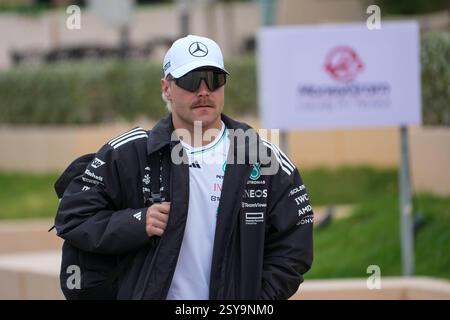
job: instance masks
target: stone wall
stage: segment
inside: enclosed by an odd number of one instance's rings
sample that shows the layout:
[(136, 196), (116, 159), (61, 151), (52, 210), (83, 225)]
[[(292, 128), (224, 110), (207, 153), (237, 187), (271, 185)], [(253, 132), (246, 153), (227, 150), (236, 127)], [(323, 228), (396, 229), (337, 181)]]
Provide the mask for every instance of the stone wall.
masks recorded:
[[(0, 127), (0, 170), (43, 172), (61, 171), (74, 159), (82, 154), (97, 151), (105, 142), (137, 125), (147, 129), (153, 126), (152, 122), (141, 121), (131, 124), (126, 123), (110, 125), (75, 127)], [(332, 168), (363, 165), (379, 168), (389, 168), (398, 167), (400, 157), (399, 128), (382, 128), (380, 129), (366, 129), (292, 132), (288, 134), (288, 153), (293, 162), (301, 169), (322, 168)], [(444, 195), (450, 195), (450, 128), (432, 127), (417, 127), (409, 129), (410, 155), (413, 192), (428, 192)], [(242, 118), (241, 120), (247, 122), (256, 128), (260, 128), (259, 120), (253, 118)]]

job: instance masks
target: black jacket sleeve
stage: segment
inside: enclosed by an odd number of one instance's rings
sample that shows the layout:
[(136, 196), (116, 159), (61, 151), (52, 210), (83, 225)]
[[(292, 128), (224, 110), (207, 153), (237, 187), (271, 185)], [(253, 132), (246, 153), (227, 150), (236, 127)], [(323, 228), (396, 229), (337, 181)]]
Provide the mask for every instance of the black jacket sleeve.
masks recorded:
[(72, 181), (67, 188), (60, 202), (55, 220), (55, 225), (58, 235), (74, 246), (86, 251), (107, 254), (122, 254), (138, 248), (150, 242), (145, 227), (147, 208), (126, 208), (123, 203), (123, 191), (121, 187), (118, 160), (118, 152), (106, 143), (97, 153), (95, 158), (86, 168), (83, 174)]
[(288, 299), (296, 292), (303, 281), (303, 274), (309, 270), (312, 264), (313, 256), (313, 213), (306, 190), (298, 170), (294, 167), (290, 174), (281, 169), (273, 178), (268, 207), (268, 219), (264, 255), (262, 289), (261, 299)]

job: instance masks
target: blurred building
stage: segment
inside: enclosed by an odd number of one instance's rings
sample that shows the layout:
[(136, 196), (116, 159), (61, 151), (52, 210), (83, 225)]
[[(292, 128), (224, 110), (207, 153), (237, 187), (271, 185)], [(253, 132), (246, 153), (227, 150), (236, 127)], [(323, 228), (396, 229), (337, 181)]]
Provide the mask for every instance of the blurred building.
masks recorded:
[[(226, 57), (242, 54), (255, 50), (255, 34), (264, 21), (262, 4), (273, 3), (269, 13), (272, 23), (277, 25), (330, 23), (356, 21), (365, 22), (368, 16), (366, 10), (368, 4), (366, 0), (277, 0), (269, 1), (259, 0), (239, 1), (187, 0), (188, 23), (182, 20), (179, 2), (174, 0), (161, 3), (156, 6), (137, 6), (129, 24), (127, 35), (131, 57), (140, 57), (146, 59), (160, 59), (170, 43), (184, 32), (198, 34), (214, 38), (221, 46)], [(56, 57), (72, 56), (76, 58), (85, 55), (104, 57), (112, 56), (121, 44), (121, 30), (109, 24), (88, 10), (87, 1), (53, 0), (0, 0), (0, 6), (40, 5), (50, 7), (59, 7), (59, 10), (42, 10), (34, 14), (20, 14), (13, 11), (0, 12), (0, 70), (25, 60), (50, 60)], [(450, 28), (450, 15), (448, 10), (418, 18), (422, 28)], [(69, 30), (65, 24), (69, 16), (61, 8), (74, 3), (81, 5), (81, 29)], [(160, 1), (141, 1), (135, 0), (136, 4), (162, 2)]]
[[(66, 21), (69, 16), (61, 10), (51, 11), (33, 15), (24, 15), (6, 12), (0, 14), (0, 70), (12, 65), (16, 59), (31, 57), (39, 58), (53, 50), (59, 49), (80, 47), (103, 48), (106, 53), (120, 45), (120, 31), (93, 14), (86, 8), (82, 8), (81, 15), (81, 29), (69, 30), (66, 25)], [(211, 5), (200, 3), (190, 8), (190, 16), (189, 33), (199, 34), (215, 38), (221, 45), (225, 55), (238, 54), (246, 51), (260, 24), (259, 6), (257, 2), (236, 3)], [(170, 43), (180, 35), (181, 25), (178, 9), (174, 4), (142, 7), (135, 11), (129, 25), (129, 37), (130, 47), (136, 49), (132, 53), (140, 54), (146, 58), (160, 59)]]

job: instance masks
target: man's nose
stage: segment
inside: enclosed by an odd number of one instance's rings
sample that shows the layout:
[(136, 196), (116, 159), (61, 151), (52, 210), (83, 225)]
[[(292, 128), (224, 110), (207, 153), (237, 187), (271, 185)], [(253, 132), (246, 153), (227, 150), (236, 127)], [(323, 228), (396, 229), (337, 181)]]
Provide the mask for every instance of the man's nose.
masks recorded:
[(204, 79), (202, 79), (200, 83), (200, 85), (197, 91), (197, 95), (200, 96), (209, 96), (210, 92), (210, 91)]

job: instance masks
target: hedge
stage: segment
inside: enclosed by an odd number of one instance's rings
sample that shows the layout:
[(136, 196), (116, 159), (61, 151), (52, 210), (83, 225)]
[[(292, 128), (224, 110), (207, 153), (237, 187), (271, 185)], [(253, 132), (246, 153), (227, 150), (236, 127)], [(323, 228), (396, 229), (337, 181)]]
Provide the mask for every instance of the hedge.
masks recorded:
[[(33, 66), (23, 66), (0, 72), (0, 123), (17, 124), (84, 124), (127, 120), (131, 121), (143, 116), (155, 120), (167, 113), (160, 92), (161, 65), (153, 63), (109, 61), (100, 63), (96, 62), (73, 63)], [(434, 32), (423, 35), (421, 48), (423, 112), (424, 125), (450, 125), (450, 34), (443, 32)], [(235, 115), (244, 114), (257, 115), (256, 72), (255, 57), (249, 56), (226, 61), (226, 65), (231, 73), (226, 89), (225, 109), (228, 114)]]
[(425, 124), (432, 125), (450, 125), (450, 33), (440, 32), (431, 32), (424, 35), (422, 39), (421, 61), (422, 69), (422, 94), (423, 120)]
[[(92, 62), (88, 63), (56, 64), (52, 65), (14, 68), (9, 71), (0, 73), (0, 123), (21, 124), (83, 124), (105, 122), (110, 122), (118, 120), (133, 120), (142, 116), (152, 119), (157, 119), (166, 113), (165, 106), (161, 98), (160, 83), (162, 73), (160, 64), (131, 62), (124, 63), (116, 62), (97, 63)], [(256, 95), (255, 62), (253, 58), (245, 58), (227, 63), (227, 67), (232, 74), (226, 88), (226, 109), (229, 114), (256, 113)]]

